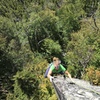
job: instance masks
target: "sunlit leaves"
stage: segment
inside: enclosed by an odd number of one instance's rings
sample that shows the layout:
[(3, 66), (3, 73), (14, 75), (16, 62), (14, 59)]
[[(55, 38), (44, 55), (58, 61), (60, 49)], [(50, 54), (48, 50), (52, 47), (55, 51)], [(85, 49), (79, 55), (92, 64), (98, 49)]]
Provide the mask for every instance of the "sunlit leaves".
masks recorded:
[(100, 69), (98, 68), (99, 69), (95, 68), (97, 67), (91, 66), (90, 67), (86, 69), (86, 74), (82, 77), (85, 79), (89, 81), (91, 81), (89, 82), (96, 85), (100, 85)]

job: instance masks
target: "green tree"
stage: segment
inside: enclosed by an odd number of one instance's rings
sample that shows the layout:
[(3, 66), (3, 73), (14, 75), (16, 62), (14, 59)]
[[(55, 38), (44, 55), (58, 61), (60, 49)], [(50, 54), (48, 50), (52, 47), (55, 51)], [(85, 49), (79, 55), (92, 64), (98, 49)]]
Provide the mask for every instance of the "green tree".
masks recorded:
[[(74, 70), (74, 74), (77, 78), (78, 77), (84, 76), (83, 75), (85, 72), (85, 68), (86, 68), (91, 65), (93, 65), (97, 67), (98, 67), (99, 62), (99, 58), (98, 56), (99, 52), (98, 48), (99, 48), (98, 46), (100, 45), (98, 45), (100, 41), (99, 42), (99, 37), (98, 37), (100, 34), (100, 32), (97, 33), (96, 29), (92, 27), (94, 26), (91, 25), (94, 23), (92, 19), (91, 20), (87, 20), (88, 22), (82, 23), (81, 30), (79, 32), (75, 33), (74, 32), (71, 36), (71, 40), (68, 45), (67, 49), (68, 51), (65, 57), (67, 60), (68, 65), (69, 65), (68, 69), (71, 71), (72, 69), (72, 73)], [(82, 21), (84, 22), (86, 20)], [(91, 21), (92, 24), (90, 24)], [(87, 28), (88, 25), (88, 30)], [(94, 63), (96, 64), (93, 64)]]

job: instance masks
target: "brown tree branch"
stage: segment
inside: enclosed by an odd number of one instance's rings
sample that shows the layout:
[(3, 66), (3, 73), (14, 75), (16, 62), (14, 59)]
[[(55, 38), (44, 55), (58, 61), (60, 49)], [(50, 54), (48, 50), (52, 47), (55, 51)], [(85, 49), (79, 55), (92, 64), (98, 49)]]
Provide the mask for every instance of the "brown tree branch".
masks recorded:
[(92, 16), (94, 24), (97, 30), (97, 33), (99, 31), (99, 27), (97, 25), (95, 15)]

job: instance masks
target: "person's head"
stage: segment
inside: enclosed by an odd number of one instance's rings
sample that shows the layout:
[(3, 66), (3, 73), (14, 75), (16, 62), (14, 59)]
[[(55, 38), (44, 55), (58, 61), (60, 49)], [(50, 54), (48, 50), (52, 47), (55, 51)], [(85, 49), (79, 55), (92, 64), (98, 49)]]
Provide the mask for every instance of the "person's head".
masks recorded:
[(55, 66), (55, 67), (59, 66), (59, 65), (61, 62), (59, 58), (55, 57), (53, 58), (53, 62)]

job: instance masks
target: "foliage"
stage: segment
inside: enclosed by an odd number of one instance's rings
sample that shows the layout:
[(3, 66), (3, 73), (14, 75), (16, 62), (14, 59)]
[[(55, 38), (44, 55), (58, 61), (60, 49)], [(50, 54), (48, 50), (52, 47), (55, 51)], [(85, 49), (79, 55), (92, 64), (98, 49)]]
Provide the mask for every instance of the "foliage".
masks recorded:
[(61, 52), (62, 52), (61, 47), (58, 42), (54, 42), (53, 40), (49, 39), (45, 39), (43, 45), (43, 51), (45, 55), (47, 54), (49, 56), (60, 56)]
[[(12, 95), (12, 99), (21, 100), (25, 99), (26, 100), (38, 100), (36, 99), (47, 100), (50, 96), (51, 98), (51, 96), (53, 92), (51, 89), (51, 85), (48, 81), (48, 80), (43, 78), (43, 76), (45, 69), (44, 71), (46, 64), (47, 66), (47, 61), (45, 61), (41, 58), (39, 58), (41, 57), (37, 58), (33, 64), (34, 65), (29, 65), (31, 64), (26, 65), (27, 67), (22, 70), (24, 71), (18, 72), (17, 73), (14, 77), (15, 82), (14, 87), (14, 95)], [(8, 97), (7, 96), (8, 100), (12, 100)]]
[(83, 77), (84, 79), (90, 81), (91, 84), (100, 85), (100, 76), (99, 78), (100, 74), (100, 68), (96, 68), (93, 66), (91, 66), (86, 69), (86, 73)]
[[(86, 73), (84, 73), (85, 68), (86, 68), (90, 65), (95, 65), (93, 66), (99, 67), (99, 52), (98, 47), (99, 49), (98, 45), (99, 47), (99, 37), (98, 37), (100, 34), (99, 30), (97, 34), (97, 32), (94, 24), (93, 19), (85, 20), (83, 18), (81, 26), (82, 29), (76, 33), (76, 32), (71, 35), (71, 41), (69, 41), (69, 43), (67, 47), (67, 52), (65, 58), (65, 60), (68, 60), (66, 61), (68, 64), (68, 70), (72, 70), (72, 74), (76, 75), (75, 76), (75, 77), (79, 77), (80, 79), (80, 76), (84, 76), (82, 75)], [(74, 74), (73, 72), (74, 69)], [(88, 26), (88, 30), (87, 28)], [(93, 64), (94, 63), (96, 64)]]
[(83, 0), (84, 7), (83, 8), (87, 14), (87, 16), (93, 16), (98, 7), (99, 0), (90, 0), (86, 1), (88, 0)]
[[(62, 61), (63, 65), (69, 70), (73, 77), (82, 78), (86, 79), (92, 82), (93, 84), (100, 85), (100, 68), (99, 70), (100, 64), (100, 36), (100, 4), (99, 0), (1, 0), (0, 3), (0, 99), (3, 100), (7, 99), (8, 100), (55, 100), (57, 99), (54, 93), (54, 90), (49, 80), (44, 78), (44, 74), (48, 64), (48, 62), (51, 62), (52, 57), (55, 56), (59, 57)], [(96, 76), (93, 76), (95, 72)], [(95, 66), (91, 67), (88, 66)]]

